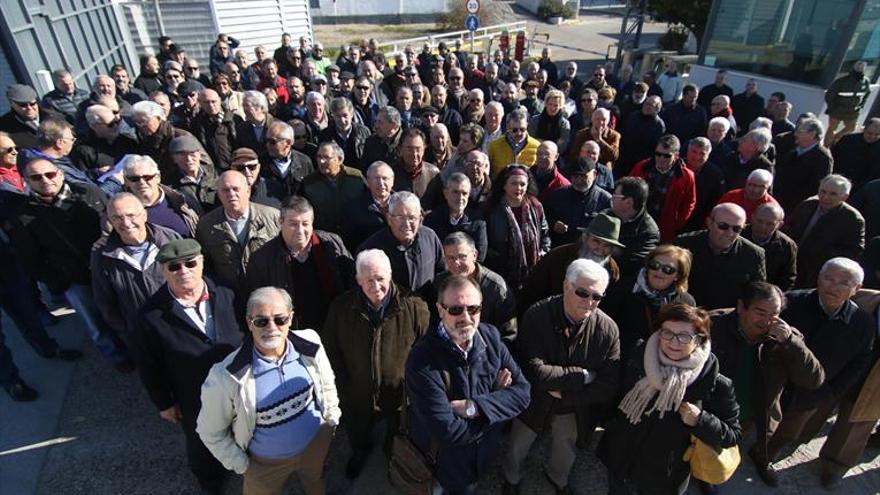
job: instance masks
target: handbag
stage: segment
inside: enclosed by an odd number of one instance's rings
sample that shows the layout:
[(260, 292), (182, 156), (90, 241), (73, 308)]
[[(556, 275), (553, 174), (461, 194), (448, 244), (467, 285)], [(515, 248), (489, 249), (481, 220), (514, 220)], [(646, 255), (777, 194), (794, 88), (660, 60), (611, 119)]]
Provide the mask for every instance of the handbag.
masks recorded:
[[(429, 452), (423, 453), (409, 438), (406, 403), (401, 410), (400, 427), (393, 437), (391, 458), (388, 465), (388, 475), (391, 485), (405, 495), (431, 495), (433, 482), (433, 469), (436, 462), (439, 446), (432, 440)], [(448, 391), (450, 384), (450, 373), (442, 370), (444, 389)]]
[(695, 436), (691, 434), (691, 444), (686, 450), (682, 459), (690, 464), (691, 475), (697, 479), (715, 485), (720, 484), (731, 478), (741, 461), (739, 449), (736, 445), (726, 448), (718, 449), (707, 444)]

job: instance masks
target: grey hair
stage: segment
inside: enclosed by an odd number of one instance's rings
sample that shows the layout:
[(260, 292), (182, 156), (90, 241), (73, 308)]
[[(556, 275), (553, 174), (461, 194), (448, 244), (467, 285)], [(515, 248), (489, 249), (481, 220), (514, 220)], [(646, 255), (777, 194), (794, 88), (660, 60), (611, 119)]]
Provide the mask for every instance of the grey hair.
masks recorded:
[(318, 149), (322, 147), (330, 147), (334, 153), (340, 160), (344, 162), (345, 158), (345, 153), (344, 151), (335, 140), (327, 141), (320, 143)]
[(596, 114), (604, 115), (606, 119), (610, 119), (611, 114), (609, 110), (604, 108), (596, 108), (593, 113)]
[(495, 101), (491, 101), (493, 102), (488, 103), (485, 110), (488, 111), (490, 108), (496, 110), (502, 118), (504, 115), (504, 109), (503, 105), (499, 102)]
[(749, 126), (749, 130), (760, 128), (772, 129), (772, 120), (766, 117), (757, 117)]
[(411, 192), (407, 191), (398, 191), (391, 195), (388, 201), (388, 211), (390, 212), (396, 209), (398, 205), (414, 207), (420, 211), (421, 211), (421, 204), (418, 196)]
[(456, 246), (464, 244), (471, 248), (472, 250), (476, 250), (476, 246), (475, 242), (471, 236), (464, 232), (460, 231), (456, 231), (449, 234), (443, 239), (442, 243), (443, 247), (449, 247)]
[(437, 133), (441, 133), (441, 132), (447, 136), (448, 137), (450, 136), (448, 128), (445, 124), (441, 123), (438, 123), (431, 127), (430, 135), (431, 134), (432, 136), (435, 132)]
[(773, 177), (772, 173), (767, 170), (763, 169), (754, 169), (747, 177), (747, 181), (756, 180), (763, 184), (768, 186), (768, 187), (772, 186), (773, 181)]
[(749, 140), (757, 146), (760, 153), (764, 153), (769, 147), (772, 141), (772, 135), (769, 129), (761, 127), (749, 131), (744, 137)]
[(292, 144), (295, 138), (295, 133), (293, 127), (285, 122), (278, 120), (274, 120), (267, 130), (267, 132), (275, 128), (280, 128), (281, 130), (279, 136), (290, 141)]
[(508, 125), (512, 122), (517, 121), (525, 121), (527, 122), (529, 118), (528, 111), (521, 106), (509, 113), (506, 121)]
[(86, 109), (85, 116), (87, 122), (90, 127), (96, 126), (99, 122), (99, 117), (100, 113), (108, 112), (112, 115), (112, 110), (105, 106), (96, 104), (90, 106)]
[(399, 112), (396, 108), (389, 106), (384, 106), (379, 111), (379, 116), (384, 116), (384, 120), (385, 119), (393, 123), (399, 127), (401, 124), (401, 117)]
[(243, 101), (252, 100), (253, 105), (260, 107), (264, 112), (268, 112), (269, 107), (267, 98), (262, 92), (253, 90), (248, 90), (243, 93)]
[(150, 117), (154, 117), (158, 118), (162, 121), (166, 120), (165, 112), (161, 105), (155, 102), (148, 100), (143, 100), (135, 103), (132, 107), (132, 114), (144, 114)]
[(130, 155), (126, 155), (125, 162), (123, 169), (124, 175), (128, 176), (133, 174), (134, 169), (137, 165), (144, 164), (152, 168), (152, 172), (159, 174), (160, 172), (159, 167), (152, 157), (145, 155), (139, 155), (134, 154)]
[(689, 146), (696, 146), (697, 148), (711, 152), (712, 148), (711, 142), (708, 138), (700, 136), (701, 137), (696, 137), (690, 140)]
[(730, 130), (731, 125), (730, 121), (724, 117), (719, 116), (711, 119), (709, 121), (707, 128), (711, 128), (714, 125), (722, 125), (726, 132)]
[(479, 96), (480, 101), (485, 101), (485, 97), (484, 93), (481, 89), (477, 88), (476, 88), (474, 89), (473, 89), (468, 92), (469, 96)]
[(815, 118), (807, 118), (798, 123), (798, 129), (803, 128), (805, 131), (815, 133), (816, 141), (821, 142), (823, 138), (825, 130), (823, 124), (819, 119)]
[(139, 198), (133, 194), (129, 192), (124, 191), (116, 194), (109, 199), (107, 205), (108, 210), (112, 205), (126, 199), (130, 199), (141, 209), (145, 210), (143, 204)]
[(606, 290), (609, 282), (609, 275), (607, 270), (595, 261), (584, 259), (576, 259), (566, 268), (565, 279), (570, 284), (575, 284), (579, 278), (584, 278), (599, 283), (602, 287), (602, 292)]
[(377, 249), (367, 249), (357, 254), (355, 264), (356, 276), (359, 277), (366, 269), (369, 265), (376, 265), (380, 268), (385, 269), (389, 275), (392, 271), (390, 260), (384, 251)]
[(727, 107), (730, 105), (730, 98), (726, 95), (716, 95), (712, 100), (712, 104), (716, 101), (723, 101)]
[(470, 179), (464, 174), (460, 172), (455, 172), (448, 177), (444, 182), (444, 187), (448, 187), (453, 185), (457, 185), (467, 183), (469, 187), (471, 186)]
[(846, 272), (850, 275), (850, 279), (855, 283), (851, 286), (857, 286), (862, 284), (864, 280), (864, 269), (855, 261), (845, 257), (834, 257), (825, 262), (820, 270), (819, 275), (821, 276), (831, 269), (838, 269)]
[(257, 306), (268, 304), (278, 297), (281, 299), (282, 303), (285, 308), (286, 312), (292, 312), (294, 308), (292, 298), (286, 290), (281, 288), (270, 286), (265, 286), (254, 290), (248, 297), (246, 308), (247, 316), (252, 316), (253, 309)]
[(372, 172), (379, 168), (383, 167), (387, 167), (391, 173), (393, 179), (394, 175), (394, 170), (390, 165), (383, 161), (375, 161), (367, 168), (366, 172), (365, 177), (369, 177)]
[(769, 210), (773, 212), (775, 218), (779, 219), (781, 222), (785, 217), (785, 213), (782, 207), (777, 203), (765, 203), (758, 206), (754, 211), (752, 215), (753, 218), (759, 213), (764, 210)]
[(114, 84), (114, 90), (115, 88), (115, 81), (111, 76), (104, 74), (100, 74), (95, 77), (94, 88), (97, 88), (99, 81), (103, 79), (107, 79)]
[(844, 195), (849, 195), (851, 191), (852, 185), (851, 181), (847, 178), (842, 175), (838, 174), (830, 174), (823, 178), (820, 182), (820, 187), (823, 185), (830, 184), (834, 185), (837, 189), (842, 189)]
[(338, 97), (331, 100), (330, 105), (330, 112), (335, 115), (338, 112), (346, 110), (353, 111), (353, 106), (351, 101), (347, 98), (342, 97)]
[(318, 99), (319, 99), (326, 102), (323, 95), (320, 93), (316, 91), (311, 91), (306, 94), (305, 100), (306, 104), (309, 104), (314, 101)]

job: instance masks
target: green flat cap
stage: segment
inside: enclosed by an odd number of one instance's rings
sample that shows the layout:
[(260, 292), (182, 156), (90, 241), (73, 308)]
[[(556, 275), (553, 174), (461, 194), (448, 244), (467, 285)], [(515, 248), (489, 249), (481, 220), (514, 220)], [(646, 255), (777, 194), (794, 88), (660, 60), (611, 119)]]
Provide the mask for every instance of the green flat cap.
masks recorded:
[(161, 247), (156, 259), (160, 263), (166, 263), (181, 260), (190, 259), (201, 254), (201, 246), (195, 239), (178, 239), (170, 242)]

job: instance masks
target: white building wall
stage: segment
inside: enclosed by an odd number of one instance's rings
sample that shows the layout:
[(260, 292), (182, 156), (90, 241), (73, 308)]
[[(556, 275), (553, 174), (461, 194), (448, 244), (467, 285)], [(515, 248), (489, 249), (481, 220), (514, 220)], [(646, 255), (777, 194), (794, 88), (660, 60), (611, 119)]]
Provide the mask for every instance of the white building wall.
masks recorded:
[(436, 14), (449, 12), (449, 0), (336, 0), (316, 0), (311, 4), (319, 3), (320, 7), (312, 9), (313, 15), (325, 17), (342, 16), (372, 16)]

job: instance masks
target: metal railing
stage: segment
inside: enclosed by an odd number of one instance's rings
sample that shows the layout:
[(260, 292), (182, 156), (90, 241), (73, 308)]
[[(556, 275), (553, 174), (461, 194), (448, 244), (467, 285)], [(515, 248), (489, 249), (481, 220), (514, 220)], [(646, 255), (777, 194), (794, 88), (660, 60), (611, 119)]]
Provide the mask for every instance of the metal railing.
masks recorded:
[[(453, 42), (457, 39), (462, 41), (462, 43), (469, 42), (471, 32), (467, 30), (456, 31), (412, 38), (389, 41), (379, 43), (379, 48), (392, 47), (390, 51), (385, 53), (390, 57), (392, 57), (403, 50), (407, 45), (412, 45), (417, 52), (421, 50), (421, 45), (427, 41), (434, 47), (441, 41)], [(501, 35), (506, 30), (512, 37), (518, 32), (527, 32), (527, 21), (519, 21), (509, 23), (493, 25), (479, 28), (475, 31), (473, 39), (475, 42), (487, 39), (491, 40)]]

